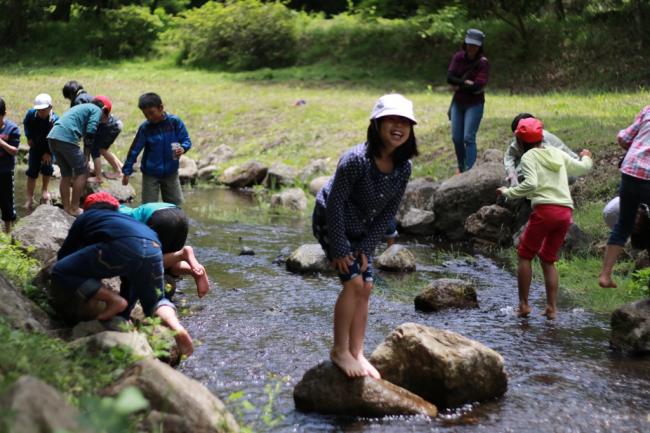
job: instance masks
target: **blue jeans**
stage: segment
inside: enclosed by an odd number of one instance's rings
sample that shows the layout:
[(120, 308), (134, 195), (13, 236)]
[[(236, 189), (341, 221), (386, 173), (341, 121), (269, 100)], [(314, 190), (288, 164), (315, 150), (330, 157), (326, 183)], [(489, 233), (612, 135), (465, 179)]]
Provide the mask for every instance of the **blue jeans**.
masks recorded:
[(481, 104), (465, 107), (453, 102), (451, 106), (451, 118), (452, 138), (455, 149), (459, 171), (463, 172), (472, 168), (476, 160), (477, 154), (476, 136), (482, 119), (485, 104)]
[(86, 300), (92, 298), (102, 286), (100, 279), (119, 276), (125, 277), (128, 283), (127, 287), (121, 289), (121, 295), (128, 301), (128, 309), (122, 313), (126, 316), (131, 311), (137, 300), (141, 303), (144, 313), (149, 316), (153, 314), (157, 308), (163, 305), (174, 305), (164, 297), (163, 261), (161, 247), (152, 241), (147, 239), (136, 237), (126, 237), (111, 241), (89, 245), (65, 257), (56, 263), (52, 272), (52, 283), (58, 287), (75, 292)]
[(619, 218), (612, 230), (608, 242), (609, 245), (615, 245), (624, 246), (627, 240), (631, 234), (635, 224), (637, 212), (640, 204), (643, 203), (650, 205), (650, 181), (637, 178), (624, 174), (622, 174), (620, 189), (620, 207)]

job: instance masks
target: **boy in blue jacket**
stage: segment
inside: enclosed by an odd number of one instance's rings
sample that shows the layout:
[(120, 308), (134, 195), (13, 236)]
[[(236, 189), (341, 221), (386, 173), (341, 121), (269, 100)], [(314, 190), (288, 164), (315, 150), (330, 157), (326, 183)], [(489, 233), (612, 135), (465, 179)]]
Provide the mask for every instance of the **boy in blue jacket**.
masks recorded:
[(140, 166), (142, 173), (142, 203), (159, 202), (159, 190), (162, 197), (162, 201), (180, 206), (183, 200), (183, 196), (178, 173), (180, 156), (191, 148), (191, 142), (186, 128), (182, 120), (177, 116), (165, 112), (161, 97), (155, 93), (146, 93), (139, 97), (138, 106), (146, 119), (140, 126), (129, 150), (122, 171), (123, 175), (122, 184), (127, 185), (130, 177), (133, 173), (133, 166), (140, 152), (145, 149)]
[(4, 230), (7, 234), (11, 230), (11, 226), (16, 219), (16, 213), (14, 199), (14, 181), (15, 157), (18, 152), (20, 140), (20, 131), (17, 125), (12, 121), (5, 118), (6, 112), (6, 105), (4, 100), (0, 97), (0, 206), (1, 214), (4, 225)]
[(28, 211), (32, 211), (33, 207), (33, 197), (39, 172), (42, 175), (42, 182), (41, 203), (48, 203), (51, 199), (48, 190), (49, 181), (53, 173), (53, 164), (51, 151), (48, 143), (47, 136), (52, 128), (58, 117), (52, 110), (52, 99), (50, 95), (44, 93), (36, 96), (33, 108), (29, 109), (26, 114), (23, 121), (25, 135), (29, 145), (27, 177), (26, 194), (27, 198), (25, 207)]

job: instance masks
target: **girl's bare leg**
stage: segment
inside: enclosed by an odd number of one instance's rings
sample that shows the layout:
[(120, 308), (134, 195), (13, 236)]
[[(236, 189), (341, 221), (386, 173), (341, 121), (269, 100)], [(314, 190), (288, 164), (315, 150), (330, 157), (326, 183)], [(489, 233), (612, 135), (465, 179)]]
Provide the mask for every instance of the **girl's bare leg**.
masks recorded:
[(173, 308), (167, 305), (162, 305), (154, 312), (161, 320), (161, 321), (175, 332), (175, 340), (182, 355), (190, 356), (193, 352), (193, 342), (191, 337), (187, 331), (182, 325), (178, 319), (176, 312)]
[(531, 260), (525, 259), (519, 256), (518, 261), (518, 272), (517, 276), (519, 301), (518, 314), (519, 317), (526, 317), (531, 313), (531, 308), (528, 303), (529, 292), (532, 279), (532, 264)]
[(602, 268), (599, 277), (599, 283), (600, 287), (607, 288), (616, 288), (617, 286), (615, 282), (613, 281), (611, 276), (618, 257), (622, 251), (624, 247), (618, 245), (608, 244), (605, 251)]
[[(339, 295), (335, 305), (334, 314), (334, 342), (330, 357), (331, 361), (340, 368), (349, 377), (357, 377), (369, 375), (367, 371), (350, 351), (351, 335), (354, 319), (361, 320), (356, 316), (359, 299), (364, 290), (364, 284), (360, 275), (343, 283), (343, 289)], [(359, 332), (358, 325), (356, 331)], [(356, 340), (355, 344), (360, 344)]]
[(359, 295), (351, 326), (350, 335), (350, 352), (355, 359), (360, 363), (368, 375), (377, 379), (381, 377), (379, 372), (376, 369), (365, 357), (363, 352), (364, 346), (364, 340), (367, 324), (369, 301), (369, 297), (373, 287), (373, 282), (363, 282), (363, 289)]

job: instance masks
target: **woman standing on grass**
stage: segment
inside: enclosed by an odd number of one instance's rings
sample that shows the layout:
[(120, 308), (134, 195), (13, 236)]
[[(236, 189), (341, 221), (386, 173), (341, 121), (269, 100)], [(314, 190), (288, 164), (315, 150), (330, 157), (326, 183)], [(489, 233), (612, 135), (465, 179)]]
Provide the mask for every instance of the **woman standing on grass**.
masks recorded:
[(621, 174), (620, 195), (620, 210), (618, 220), (611, 231), (605, 253), (599, 280), (599, 286), (606, 288), (614, 288), (618, 286), (612, 279), (613, 268), (622, 250), (634, 227), (638, 209), (641, 202), (650, 206), (650, 105), (642, 109), (632, 124), (618, 133), (617, 138), (619, 145), (628, 151), (620, 167)]
[(372, 257), (376, 247), (396, 213), (411, 173), (410, 158), (418, 154), (413, 127), (416, 123), (411, 102), (398, 93), (381, 96), (375, 105), (370, 118), (366, 142), (349, 150), (341, 157), (334, 176), (318, 193), (313, 216), (313, 232), (338, 274), (343, 287), (335, 304), (334, 317), (334, 342), (330, 358), (349, 377), (365, 376), (380, 377), (379, 372), (368, 362), (363, 353), (364, 339), (368, 313), (369, 296), (373, 286), (372, 269)]
[(450, 108), (449, 115), (451, 122), (452, 135), (458, 166), (458, 172), (468, 171), (475, 164), (477, 153), (476, 136), (482, 119), (485, 99), (484, 94), (484, 87), (488, 84), (489, 66), (487, 58), (483, 54), (483, 42), (485, 37), (484, 33), (476, 29), (468, 29), (461, 50), (455, 53), (448, 68), (447, 82), (454, 88), (454, 94)]

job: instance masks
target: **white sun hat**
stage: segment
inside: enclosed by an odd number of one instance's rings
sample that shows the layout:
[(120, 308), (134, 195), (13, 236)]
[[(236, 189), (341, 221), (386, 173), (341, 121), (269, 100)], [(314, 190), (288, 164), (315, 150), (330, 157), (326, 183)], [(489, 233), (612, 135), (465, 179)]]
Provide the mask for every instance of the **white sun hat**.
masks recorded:
[(50, 95), (45, 93), (37, 95), (34, 101), (34, 106), (33, 108), (38, 110), (47, 108), (51, 106), (52, 104), (52, 99)]
[(400, 94), (386, 94), (379, 98), (372, 111), (370, 118), (372, 120), (387, 116), (394, 115), (404, 117), (410, 120), (415, 124), (417, 123), (414, 115), (412, 102)]

